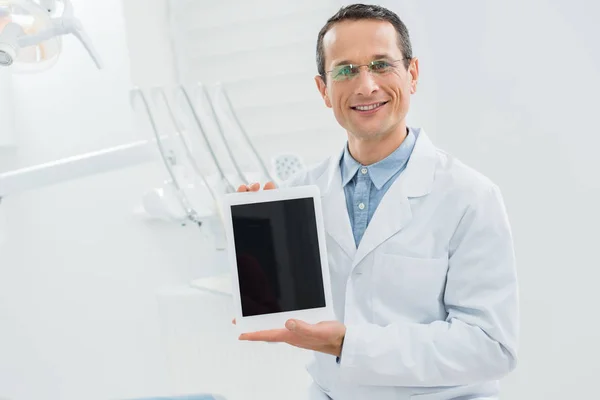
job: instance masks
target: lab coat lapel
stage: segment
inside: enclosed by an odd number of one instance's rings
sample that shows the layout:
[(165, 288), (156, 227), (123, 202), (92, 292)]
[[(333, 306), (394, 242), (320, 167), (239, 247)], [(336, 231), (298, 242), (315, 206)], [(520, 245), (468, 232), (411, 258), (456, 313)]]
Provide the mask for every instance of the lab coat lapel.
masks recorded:
[(323, 215), (326, 231), (352, 260), (356, 252), (356, 247), (348, 214), (344, 189), (342, 186), (341, 175), (339, 164), (341, 155), (332, 157), (327, 171), (325, 187), (322, 195)]
[(353, 268), (378, 246), (399, 231), (411, 221), (412, 217), (412, 211), (401, 181), (398, 179), (389, 189), (382, 199), (369, 224), (362, 238), (357, 250), (352, 266)]
[(436, 150), (423, 130), (416, 130), (417, 140), (411, 156), (406, 168), (387, 191), (377, 208), (362, 238), (355, 255), (352, 267), (356, 267), (367, 255), (388, 239), (400, 231), (409, 224), (413, 216), (409, 198), (424, 196), (430, 192), (433, 184), (436, 162)]

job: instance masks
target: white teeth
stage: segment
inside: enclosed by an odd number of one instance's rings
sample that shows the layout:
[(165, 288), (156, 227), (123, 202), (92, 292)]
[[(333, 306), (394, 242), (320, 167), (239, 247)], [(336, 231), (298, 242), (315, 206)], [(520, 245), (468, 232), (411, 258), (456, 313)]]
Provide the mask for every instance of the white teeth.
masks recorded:
[(368, 106), (356, 106), (355, 108), (358, 110), (363, 111), (367, 111), (372, 110), (379, 107), (385, 103), (378, 103)]

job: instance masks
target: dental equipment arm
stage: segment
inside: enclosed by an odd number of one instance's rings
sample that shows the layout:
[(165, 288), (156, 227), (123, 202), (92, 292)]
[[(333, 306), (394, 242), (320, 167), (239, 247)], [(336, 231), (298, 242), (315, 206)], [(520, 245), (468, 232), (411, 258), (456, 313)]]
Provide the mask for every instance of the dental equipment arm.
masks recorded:
[[(8, 15), (9, 21), (0, 32), (0, 66), (10, 66), (14, 63), (19, 63), (21, 50), (27, 47), (39, 45), (43, 42), (63, 35), (72, 34), (80, 41), (98, 68), (102, 70), (103, 66), (100, 56), (93, 45), (82, 24), (74, 15), (72, 4), (70, 0), (61, 0), (64, 6), (61, 17), (52, 17), (57, 9), (57, 0), (40, 0), (39, 4), (32, 0), (8, 0), (4, 6), (5, 10), (9, 10)], [(36, 21), (39, 25), (45, 22), (46, 26), (40, 31), (33, 33), (26, 32), (19, 20), (11, 16), (10, 10), (16, 10), (17, 8), (20, 12), (27, 11), (31, 12), (27, 16), (32, 21)]]

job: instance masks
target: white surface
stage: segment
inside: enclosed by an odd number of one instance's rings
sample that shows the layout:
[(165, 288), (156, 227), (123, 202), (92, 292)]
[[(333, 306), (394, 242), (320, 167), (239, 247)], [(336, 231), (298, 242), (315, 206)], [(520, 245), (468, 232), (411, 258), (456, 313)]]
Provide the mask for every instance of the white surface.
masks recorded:
[[(282, 189), (264, 190), (257, 192), (235, 193), (226, 195), (224, 199), (223, 212), (223, 218), (228, 249), (235, 249), (235, 235), (233, 224), (231, 207), (239, 205), (252, 204), (267, 202), (278, 202), (287, 200), (313, 198), (314, 211), (321, 268), (322, 283), (324, 290), (325, 307), (291, 311), (263, 315), (247, 316), (242, 316), (242, 308), (236, 256), (235, 251), (228, 251), (229, 268), (232, 274), (232, 291), (235, 315), (237, 323), (236, 327), (239, 333), (273, 329), (279, 329), (285, 326), (285, 322), (292, 317), (311, 323), (316, 323), (333, 319), (333, 308), (325, 233), (321, 202), (321, 195), (316, 185)], [(276, 253), (287, 254), (286, 249), (275, 246)], [(281, 229), (287, 228), (283, 224)], [(282, 286), (288, 286), (284, 282)], [(282, 220), (285, 215), (281, 214)]]

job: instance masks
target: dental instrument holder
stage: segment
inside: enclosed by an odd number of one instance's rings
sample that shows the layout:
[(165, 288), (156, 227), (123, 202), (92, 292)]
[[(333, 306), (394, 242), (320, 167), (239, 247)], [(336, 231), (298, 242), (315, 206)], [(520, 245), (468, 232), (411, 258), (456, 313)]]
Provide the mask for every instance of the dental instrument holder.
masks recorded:
[[(235, 187), (227, 177), (220, 160), (207, 133), (205, 125), (198, 112), (197, 108), (202, 104), (202, 100), (206, 100), (210, 114), (215, 124), (218, 135), (217, 140), (221, 141), (234, 168), (237, 177), (241, 183), (248, 183), (252, 181), (243, 171), (230, 145), (229, 140), (240, 141), (229, 137), (225, 134), (227, 121), (223, 121), (214, 104), (214, 100), (210, 95), (206, 87), (198, 82), (191, 91), (183, 85), (177, 86), (173, 96), (182, 95), (185, 104), (176, 108), (186, 116), (184, 108), (188, 110), (192, 120), (217, 170), (220, 181), (224, 184), (224, 188), (222, 188), (215, 193), (207, 178), (202, 172), (193, 153), (192, 143), (186, 139), (188, 134), (196, 130), (187, 128), (183, 122), (178, 118), (178, 114), (174, 112), (175, 107), (171, 104), (171, 97), (166, 95), (164, 88), (153, 88), (152, 93), (155, 104), (160, 102), (166, 109), (170, 121), (179, 138), (185, 154), (185, 158), (190, 162), (194, 174), (200, 177), (206, 186), (215, 202), (219, 203), (221, 192), (230, 193), (235, 191)], [(262, 175), (269, 181), (275, 182), (239, 120), (233, 108), (230, 100), (223, 86), (218, 84), (216, 89), (225, 97), (226, 106), (224, 111), (229, 113), (243, 136), (245, 142), (258, 162)], [(215, 235), (217, 243), (222, 242), (220, 248), (225, 246), (225, 239), (220, 212), (217, 217), (206, 220)], [(205, 96), (198, 100), (198, 94)], [(218, 203), (216, 209), (220, 209)]]
[(195, 174), (200, 177), (212, 197), (213, 201), (217, 202), (218, 198), (215, 192), (202, 172), (193, 154), (191, 143), (186, 139), (186, 135), (182, 128), (183, 124), (178, 120), (173, 110), (171, 103), (165, 93), (163, 88), (154, 88), (152, 92), (154, 100), (158, 98), (162, 101), (167, 111), (169, 118), (184, 149), (186, 158), (190, 163)]
[(228, 143), (223, 130), (220, 119), (218, 117), (216, 112), (211, 98), (205, 86), (200, 83), (198, 83), (196, 88), (200, 88), (209, 105), (210, 110), (220, 136), (221, 140), (225, 147), (229, 157), (239, 178), (241, 182), (246, 183), (250, 183), (250, 180), (245, 176), (240, 167)]
[[(231, 115), (233, 121), (239, 130), (244, 140), (253, 154), (266, 180), (269, 181), (276, 182), (266, 166), (262, 158), (256, 149), (252, 141), (240, 121), (230, 99), (226, 89), (223, 84), (219, 82), (215, 85), (217, 94), (221, 94), (225, 102), (225, 112)], [(217, 120), (219, 119), (218, 115), (213, 107), (213, 114)]]
[(176, 195), (180, 204), (187, 215), (187, 219), (200, 226), (203, 224), (197, 212), (191, 205), (187, 197), (178, 181), (177, 177), (172, 166), (176, 163), (172, 152), (169, 152), (163, 142), (150, 106), (145, 94), (140, 88), (134, 88), (131, 92), (131, 102), (133, 107), (136, 98), (140, 98), (142, 102), (150, 124), (152, 132), (155, 137), (158, 150), (165, 166), (170, 179), (167, 183), (175, 188)]
[[(207, 178), (202, 172), (194, 156), (191, 142), (187, 140), (184, 125), (177, 117), (173, 107), (163, 88), (154, 88), (152, 91), (152, 96), (155, 103), (160, 99), (167, 111), (169, 119), (184, 150), (187, 161), (191, 164), (193, 173), (200, 178), (212, 198), (216, 212), (212, 217), (206, 218), (205, 222), (213, 233), (217, 249), (225, 249), (225, 234), (219, 212), (219, 197), (211, 185)], [(210, 143), (202, 130), (201, 134), (211, 154), (212, 158), (216, 165), (217, 170), (221, 172), (221, 177), (225, 176), (224, 175), (215, 155), (211, 150)], [(228, 181), (224, 180), (226, 187), (230, 187), (228, 191), (231, 192), (232, 188)]]
[(183, 95), (197, 128), (201, 135), (215, 165), (219, 174), (221, 182), (224, 184), (226, 193), (232, 193), (236, 191), (234, 186), (227, 178), (213, 148), (202, 123), (199, 117), (189, 94), (185, 87), (181, 85), (177, 88)]

